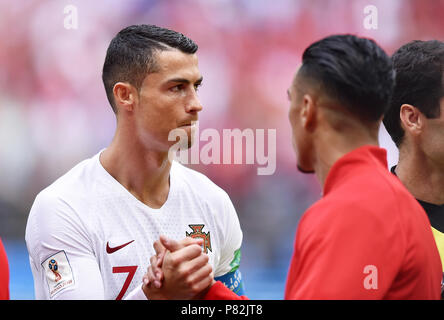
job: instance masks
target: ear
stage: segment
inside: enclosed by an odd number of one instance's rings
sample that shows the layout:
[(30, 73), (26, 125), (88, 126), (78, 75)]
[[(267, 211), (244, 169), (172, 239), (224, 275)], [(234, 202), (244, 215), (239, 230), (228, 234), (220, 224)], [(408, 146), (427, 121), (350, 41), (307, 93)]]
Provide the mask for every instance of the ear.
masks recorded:
[(131, 84), (124, 82), (118, 82), (114, 85), (113, 89), (114, 101), (117, 109), (122, 109), (129, 112), (133, 111), (134, 106), (138, 98), (137, 91)]
[(411, 105), (407, 104), (403, 104), (400, 109), (400, 120), (403, 128), (407, 131), (414, 135), (417, 135), (423, 131), (425, 122), (424, 121), (422, 113), (415, 107)]
[(312, 96), (308, 94), (305, 94), (303, 98), (303, 102), (301, 110), (301, 117), (302, 125), (305, 129), (309, 130), (313, 130), (316, 124), (317, 107), (315, 102)]

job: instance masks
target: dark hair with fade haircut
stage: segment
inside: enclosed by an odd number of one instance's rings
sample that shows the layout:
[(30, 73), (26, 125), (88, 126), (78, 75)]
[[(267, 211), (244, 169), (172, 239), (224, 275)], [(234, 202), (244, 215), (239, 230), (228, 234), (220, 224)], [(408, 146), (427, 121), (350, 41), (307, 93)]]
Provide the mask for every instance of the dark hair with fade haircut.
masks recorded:
[(106, 56), (102, 73), (102, 79), (104, 84), (107, 97), (115, 113), (117, 113), (117, 109), (114, 102), (113, 89), (116, 82), (128, 82), (139, 90), (146, 75), (156, 71), (155, 53), (159, 51), (171, 50), (173, 48), (177, 49), (185, 53), (194, 54), (198, 48), (197, 44), (181, 33), (171, 30), (153, 25), (147, 25), (146, 24), (129, 26), (120, 31), (112, 40), (107, 50)]
[(428, 118), (435, 118), (440, 116), (440, 100), (444, 95), (444, 42), (435, 40), (425, 41), (416, 40), (406, 44), (397, 50), (392, 57), (393, 62), (396, 75), (396, 83), (391, 101), (390, 107), (384, 117), (383, 123), (395, 144), (399, 147), (403, 140), (404, 135), (404, 131), (401, 125), (400, 114), (400, 109), (403, 104), (409, 104), (417, 108)]
[(302, 59), (302, 66), (299, 72), (303, 77), (320, 84), (323, 91), (331, 98), (342, 104), (344, 108), (362, 120), (373, 122), (380, 119), (388, 107), (394, 84), (394, 73), (390, 57), (372, 40), (347, 34), (330, 36), (312, 44), (304, 51)]

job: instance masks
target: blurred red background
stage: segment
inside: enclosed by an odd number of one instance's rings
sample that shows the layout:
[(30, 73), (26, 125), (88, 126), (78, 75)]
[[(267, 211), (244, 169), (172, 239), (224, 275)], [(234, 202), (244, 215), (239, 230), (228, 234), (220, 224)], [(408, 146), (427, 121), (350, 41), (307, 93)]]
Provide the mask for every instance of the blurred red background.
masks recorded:
[[(314, 178), (297, 173), (287, 113), (289, 105), (286, 92), (306, 46), (321, 38), (334, 33), (350, 33), (373, 38), (391, 55), (402, 44), (415, 39), (444, 39), (444, 1), (396, 0), (389, 1), (335, 0), (267, 0), (95, 1), (54, 1), (0, 1), (0, 235), (5, 243), (11, 266), (11, 299), (33, 299), (33, 291), (24, 239), (24, 231), (28, 212), (37, 193), (77, 163), (95, 154), (111, 141), (115, 127), (115, 117), (107, 101), (101, 78), (101, 71), (108, 43), (118, 31), (131, 24), (155, 24), (182, 32), (199, 44), (199, 65), (205, 80), (199, 94), (204, 107), (200, 115), (200, 129), (276, 129), (276, 172), (269, 176), (257, 176), (257, 165), (193, 165), (196, 169), (204, 173), (228, 192), (237, 210), (244, 233), (242, 269), (249, 297), (264, 299), (282, 299), (285, 278), (298, 220), (305, 209), (320, 197), (320, 188)], [(378, 11), (377, 29), (366, 30), (363, 23), (366, 16), (363, 9), (368, 5), (374, 5)], [(64, 7), (74, 5), (78, 15), (78, 28), (66, 29)], [(389, 149), (389, 163), (396, 163), (396, 150), (382, 127), (380, 144)]]

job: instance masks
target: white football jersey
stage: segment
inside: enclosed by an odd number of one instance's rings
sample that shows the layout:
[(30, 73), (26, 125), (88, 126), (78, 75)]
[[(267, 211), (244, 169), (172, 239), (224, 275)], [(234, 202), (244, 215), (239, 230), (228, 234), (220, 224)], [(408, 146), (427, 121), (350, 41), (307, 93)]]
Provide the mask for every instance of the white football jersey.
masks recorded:
[(174, 161), (170, 173), (170, 188), (167, 200), (161, 208), (153, 209), (141, 202), (107, 172), (101, 164), (97, 155), (80, 163), (48, 187), (39, 193), (30, 211), (26, 228), (26, 241), (34, 282), (36, 299), (106, 299), (145, 298), (141, 289), (142, 278), (150, 264), (149, 259), (155, 252), (152, 245), (162, 234), (173, 239), (180, 240), (187, 236), (204, 238), (203, 250), (209, 255), (209, 261), (216, 277), (226, 274), (240, 261), (238, 255), (242, 240), (242, 233), (237, 215), (227, 193), (213, 183), (205, 176)]

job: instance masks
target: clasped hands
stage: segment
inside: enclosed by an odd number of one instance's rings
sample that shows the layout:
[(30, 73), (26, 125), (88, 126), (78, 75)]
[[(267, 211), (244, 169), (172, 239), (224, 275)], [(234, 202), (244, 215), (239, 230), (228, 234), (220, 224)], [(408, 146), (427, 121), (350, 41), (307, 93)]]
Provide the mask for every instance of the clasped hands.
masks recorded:
[(160, 236), (160, 238), (152, 245), (157, 253), (150, 258), (150, 264), (145, 275), (144, 274), (142, 288), (147, 298), (151, 300), (179, 300), (202, 299), (211, 286), (215, 283), (213, 270), (210, 264), (208, 255), (203, 252), (202, 248), (203, 240), (188, 237), (180, 241), (169, 239), (164, 236)]

